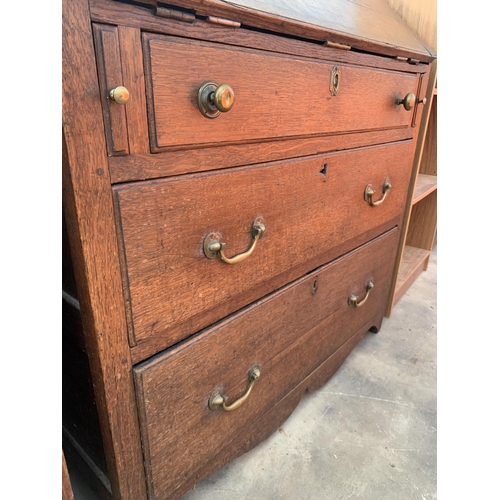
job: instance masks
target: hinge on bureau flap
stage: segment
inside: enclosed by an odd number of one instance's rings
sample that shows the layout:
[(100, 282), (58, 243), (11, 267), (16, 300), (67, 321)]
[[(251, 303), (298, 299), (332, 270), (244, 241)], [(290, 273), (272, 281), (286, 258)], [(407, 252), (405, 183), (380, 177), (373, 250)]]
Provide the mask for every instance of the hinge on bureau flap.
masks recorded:
[[(156, 15), (162, 17), (176, 20), (189, 23), (193, 23), (197, 18), (194, 13), (174, 8), (167, 4), (163, 6), (157, 5), (155, 13)], [(241, 23), (227, 19), (213, 16), (204, 16), (204, 20), (208, 22), (225, 26), (237, 28), (241, 27)]]
[(184, 22), (193, 23), (196, 19), (195, 15), (191, 13), (175, 9), (157, 6), (156, 8), (155, 15), (166, 18), (173, 19)]
[(207, 16), (205, 20), (212, 23), (217, 24), (223, 25), (225, 26), (239, 28), (242, 24), (239, 22), (226, 19), (212, 16)]
[(351, 46), (343, 44), (333, 42), (326, 40), (323, 45), (329, 47), (336, 48), (344, 50), (351, 50)]
[(420, 64), (420, 60), (414, 58), (410, 58), (402, 56), (394, 56), (395, 59), (401, 61), (407, 62), (414, 65)]

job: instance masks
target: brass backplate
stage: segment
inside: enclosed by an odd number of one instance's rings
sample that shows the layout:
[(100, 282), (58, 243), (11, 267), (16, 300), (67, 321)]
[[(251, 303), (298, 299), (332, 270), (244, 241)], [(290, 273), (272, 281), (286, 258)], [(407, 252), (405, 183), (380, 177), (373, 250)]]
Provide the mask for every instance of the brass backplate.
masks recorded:
[(221, 236), (220, 234), (215, 232), (210, 232), (205, 238), (203, 244), (203, 250), (206, 257), (210, 259), (214, 259), (217, 258), (218, 251), (213, 251), (209, 249), (209, 246), (213, 243), (222, 241), (221, 240)]
[[(255, 218), (253, 222), (252, 223), (252, 236), (254, 239), (257, 235), (257, 232), (256, 227), (262, 224), (266, 225), (265, 224), (264, 218), (259, 216), (260, 217)], [(266, 232), (262, 232), (260, 235), (260, 239), (262, 239), (265, 233)]]
[(364, 201), (368, 202), (370, 201), (370, 197), (374, 195), (375, 193), (371, 184), (369, 184), (365, 187), (364, 194)]
[(218, 85), (214, 82), (205, 82), (200, 88), (198, 92), (198, 106), (201, 112), (205, 117), (210, 118), (215, 118), (219, 116), (220, 112), (215, 105), (210, 99), (210, 95), (214, 93), (217, 89)]

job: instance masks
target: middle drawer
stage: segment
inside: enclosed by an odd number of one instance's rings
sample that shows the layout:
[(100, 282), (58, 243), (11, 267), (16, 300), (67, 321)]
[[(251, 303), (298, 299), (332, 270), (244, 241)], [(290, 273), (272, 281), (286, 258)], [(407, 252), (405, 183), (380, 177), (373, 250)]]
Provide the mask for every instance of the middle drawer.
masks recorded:
[[(406, 198), (411, 167), (411, 141), (261, 165), (117, 186), (114, 191), (119, 222), (125, 296), (132, 345), (150, 340), (158, 344), (147, 351), (151, 354), (176, 342), (339, 255), (398, 223)], [(222, 262), (220, 252), (207, 252), (207, 243), (217, 243), (225, 243), (224, 256), (233, 257), (254, 248), (247, 258), (234, 265)], [(253, 229), (256, 218), (266, 229), (259, 239)], [(382, 190), (386, 191), (383, 203), (373, 206), (384, 197)], [(370, 186), (373, 192), (371, 196), (366, 192)]]

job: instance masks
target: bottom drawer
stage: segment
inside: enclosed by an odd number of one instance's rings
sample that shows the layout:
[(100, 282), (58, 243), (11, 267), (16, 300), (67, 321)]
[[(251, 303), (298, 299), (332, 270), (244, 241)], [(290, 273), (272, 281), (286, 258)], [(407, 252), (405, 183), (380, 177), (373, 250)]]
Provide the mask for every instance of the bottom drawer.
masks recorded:
[[(315, 369), (365, 325), (367, 329), (381, 322), (389, 288), (399, 232), (395, 228), (359, 248), (305, 276), (196, 335), (187, 341), (134, 368), (149, 493), (150, 497), (158, 499), (177, 498), (187, 483), (201, 479), (199, 471), (233, 441), (246, 432), (250, 425), (267, 412), (303, 381)], [(225, 411), (216, 395), (227, 397), (224, 404), (229, 408), (249, 391), (251, 385), (251, 392), (238, 410)], [(256, 369), (261, 374), (252, 384), (249, 374)], [(213, 409), (208, 405), (213, 399)]]

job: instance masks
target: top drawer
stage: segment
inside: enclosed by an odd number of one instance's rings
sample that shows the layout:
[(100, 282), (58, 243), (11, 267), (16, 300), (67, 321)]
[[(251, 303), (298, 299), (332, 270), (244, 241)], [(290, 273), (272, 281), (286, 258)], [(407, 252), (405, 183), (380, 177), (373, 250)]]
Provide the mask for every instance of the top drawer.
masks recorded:
[[(153, 34), (143, 34), (148, 114), (152, 151), (161, 151), (166, 148), (210, 144), (247, 142), (306, 135), (408, 127), (411, 123), (415, 107), (408, 111), (397, 102), (409, 93), (417, 95), (418, 75), (386, 70), (381, 70), (224, 45)], [(213, 119), (206, 118), (200, 110), (198, 103), (199, 89), (207, 82), (229, 85), (234, 93), (234, 104), (230, 110)]]

